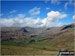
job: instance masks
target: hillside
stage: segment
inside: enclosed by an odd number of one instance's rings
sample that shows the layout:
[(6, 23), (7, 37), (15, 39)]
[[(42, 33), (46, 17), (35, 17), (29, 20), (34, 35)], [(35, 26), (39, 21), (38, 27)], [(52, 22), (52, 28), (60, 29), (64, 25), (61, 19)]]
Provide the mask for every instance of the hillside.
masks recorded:
[[(23, 54), (21, 55), (26, 54), (24, 55), (29, 54), (55, 54), (61, 49), (66, 49), (72, 51), (74, 51), (74, 24), (67, 24), (69, 25), (65, 25), (60, 27), (44, 28), (37, 28), (23, 27), (24, 28), (18, 27), (13, 27), (5, 28), (1, 28), (1, 47), (2, 51), (1, 49), (2, 52), (0, 52), (4, 55), (5, 54), (16, 54), (20, 55)], [(33, 49), (34, 52), (32, 52)]]

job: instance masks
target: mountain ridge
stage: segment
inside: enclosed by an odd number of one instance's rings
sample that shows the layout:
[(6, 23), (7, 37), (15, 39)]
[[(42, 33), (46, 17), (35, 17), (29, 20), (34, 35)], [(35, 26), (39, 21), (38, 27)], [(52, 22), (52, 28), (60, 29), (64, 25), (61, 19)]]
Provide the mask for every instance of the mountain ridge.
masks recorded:
[(36, 36), (34, 37), (39, 36), (40, 36), (40, 35), (45, 37), (46, 38), (55, 38), (53, 37), (61, 34), (65, 32), (68, 32), (66, 31), (70, 28), (74, 28), (74, 24), (72, 24), (74, 23), (70, 24), (59, 27), (45, 28), (37, 28), (23, 27), (11, 27), (1, 28), (1, 40), (5, 39), (5, 35), (7, 40), (8, 38), (12, 38), (16, 39), (14, 38), (19, 39), (18, 35), (19, 36), (21, 37), (19, 38), (31, 38), (32, 36)]

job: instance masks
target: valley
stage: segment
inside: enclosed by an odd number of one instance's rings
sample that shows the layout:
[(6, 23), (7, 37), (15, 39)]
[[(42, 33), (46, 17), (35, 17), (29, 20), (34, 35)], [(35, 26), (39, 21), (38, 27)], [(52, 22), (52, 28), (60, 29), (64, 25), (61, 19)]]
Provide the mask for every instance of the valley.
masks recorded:
[(65, 25), (60, 27), (44, 28), (37, 28), (23, 27), (11, 27), (1, 28), (0, 33), (1, 31), (1, 54), (4, 55), (56, 55), (60, 50), (65, 49), (69, 50), (70, 51), (74, 51), (74, 24), (67, 24), (69, 25)]

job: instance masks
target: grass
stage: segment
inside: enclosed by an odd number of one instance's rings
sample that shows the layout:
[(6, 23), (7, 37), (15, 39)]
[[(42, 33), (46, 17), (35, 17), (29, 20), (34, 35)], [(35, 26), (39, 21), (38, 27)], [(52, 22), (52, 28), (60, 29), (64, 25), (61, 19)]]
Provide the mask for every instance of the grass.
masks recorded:
[(1, 45), (9, 45), (14, 46), (18, 46), (23, 45), (19, 42), (15, 42), (11, 41), (3, 41), (2, 40)]
[(33, 40), (31, 39), (37, 40), (41, 40), (45, 38), (45, 36), (41, 35), (37, 36), (34, 36), (30, 39)]
[(9, 55), (13, 55), (11, 54), (16, 55), (33, 55), (34, 54), (39, 55), (43, 54), (41, 55), (46, 54), (56, 54), (55, 50), (54, 52), (52, 51), (43, 50), (35, 48), (29, 47), (25, 47), (17, 46), (19, 47), (15, 46), (10, 46), (2, 45), (1, 50), (1, 54), (5, 55), (3, 54)]
[[(66, 32), (61, 35), (53, 39), (41, 42), (37, 42), (29, 43), (30, 42), (26, 40), (22, 42), (18, 42), (6, 41), (2, 41), (1, 44), (1, 54), (4, 54), (2, 55), (6, 54), (6, 55), (10, 54), (13, 55), (11, 54), (16, 55), (31, 55), (32, 54), (41, 55), (45, 54), (43, 55), (48, 54), (55, 54), (61, 49), (68, 49), (69, 51), (72, 50), (73, 52), (74, 48), (74, 42), (73, 38), (74, 40), (73, 32), (68, 32), (70, 33)], [(44, 36), (38, 36), (37, 37), (33, 37), (29, 40), (35, 39), (34, 40), (44, 39)]]
[(32, 45), (36, 45), (45, 46), (56, 46), (56, 44), (52, 43), (48, 43), (46, 44), (42, 42), (35, 42), (33, 43), (32, 44)]
[[(43, 46), (46, 46), (44, 43), (33, 43), (26, 46), (25, 45), (21, 46), (21, 43), (18, 43), (18, 42), (12, 42), (12, 41), (3, 41), (1, 42), (1, 54), (3, 54), (4, 55), (5, 54), (5, 55), (8, 55), (11, 54), (12, 55), (12, 54), (15, 55), (18, 54), (18, 55), (21, 55), (22, 54), (22, 55), (31, 55), (31, 54), (37, 54), (37, 55), (40, 55), (40, 54), (56, 54), (56, 53), (53, 53), (54, 50), (56, 52), (56, 49), (52, 49), (52, 48), (50, 49), (50, 48), (48, 49), (48, 48), (44, 48)], [(41, 47), (35, 47), (35, 46), (40, 45)], [(29, 46), (29, 45), (35, 45), (35, 46)], [(47, 44), (47, 46), (50, 46)], [(43, 53), (46, 52), (46, 53)], [(51, 53), (52, 52), (52, 53)]]

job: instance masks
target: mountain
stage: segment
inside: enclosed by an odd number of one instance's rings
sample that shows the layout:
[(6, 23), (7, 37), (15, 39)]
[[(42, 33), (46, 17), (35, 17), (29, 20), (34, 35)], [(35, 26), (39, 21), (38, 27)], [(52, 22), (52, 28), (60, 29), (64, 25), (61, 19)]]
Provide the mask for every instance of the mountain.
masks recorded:
[(47, 54), (51, 55), (49, 54), (55, 55), (59, 52), (58, 51), (65, 49), (69, 51), (74, 51), (74, 24), (67, 24), (69, 25), (64, 25), (60, 27), (56, 27), (46, 28), (37, 28), (23, 27), (13, 27), (1, 28), (0, 33), (1, 31), (1, 54), (3, 55), (7, 55), (5, 54), (10, 55), (31, 55), (32, 53), (32, 55), (36, 54), (40, 54), (38, 55), (43, 54)]
[[(54, 34), (56, 34), (53, 36), (54, 38), (50, 40), (50, 39), (44, 42), (46, 44), (47, 43), (55, 44), (55, 45), (58, 49), (61, 49), (64, 48), (64, 49), (68, 49), (68, 50), (74, 50), (74, 24), (65, 25), (61, 27), (58, 30), (59, 30), (58, 32), (55, 33), (54, 31)], [(49, 31), (50, 32), (50, 31)], [(50, 34), (50, 33), (49, 34)]]
[(1, 40), (4, 41), (9, 40), (16, 41), (21, 39), (22, 41), (25, 37), (27, 39), (31, 37), (33, 35), (38, 35), (43, 31), (46, 29), (42, 28), (36, 28), (24, 27), (8, 27), (4, 28), (1, 28), (0, 33), (1, 31)]
[[(71, 31), (74, 27), (74, 25), (73, 24), (70, 24), (66, 25), (59, 27), (45, 28), (37, 28), (23, 27), (11, 27), (1, 28), (0, 32), (1, 30), (1, 40), (3, 41), (10, 40), (15, 41), (24, 40), (24, 38), (28, 39), (36, 37), (35, 38), (35, 39), (38, 38), (41, 40), (45, 40), (50, 39), (63, 34), (63, 33), (68, 32), (71, 28)], [(40, 36), (42, 37), (39, 37)]]
[(47, 30), (49, 31), (43, 33), (43, 34), (51, 36), (56, 36), (68, 31), (70, 29), (74, 29), (74, 24), (67, 24), (69, 25), (64, 25), (60, 27), (53, 27), (49, 29), (51, 30)]

